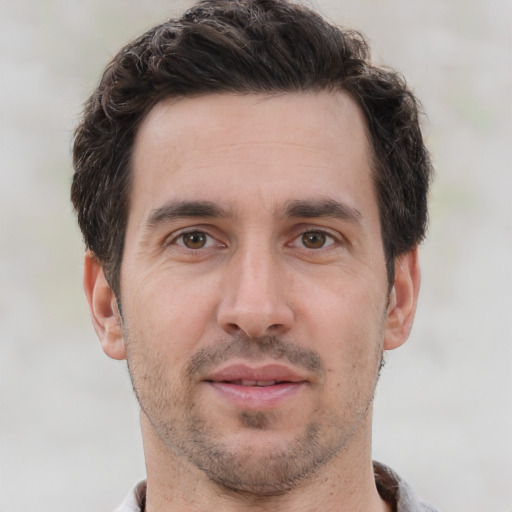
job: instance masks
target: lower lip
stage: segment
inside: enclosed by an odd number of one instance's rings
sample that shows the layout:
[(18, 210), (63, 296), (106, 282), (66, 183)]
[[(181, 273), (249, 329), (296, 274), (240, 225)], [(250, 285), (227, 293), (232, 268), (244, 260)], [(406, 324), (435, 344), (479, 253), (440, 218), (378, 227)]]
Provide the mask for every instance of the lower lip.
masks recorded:
[(246, 386), (224, 382), (211, 382), (207, 383), (219, 394), (226, 400), (238, 407), (251, 410), (259, 410), (276, 408), (292, 398), (304, 387), (305, 382), (292, 382), (277, 384), (269, 386)]

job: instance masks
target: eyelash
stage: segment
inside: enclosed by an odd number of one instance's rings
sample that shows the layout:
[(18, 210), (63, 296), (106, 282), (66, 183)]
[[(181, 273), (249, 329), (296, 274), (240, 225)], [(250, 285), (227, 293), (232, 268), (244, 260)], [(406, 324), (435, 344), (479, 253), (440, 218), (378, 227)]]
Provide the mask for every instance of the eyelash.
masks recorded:
[[(224, 245), (206, 231), (197, 228), (178, 233), (170, 240), (165, 243), (166, 246), (175, 244), (187, 250), (194, 251), (198, 251), (202, 249), (207, 249), (215, 244), (211, 242), (217, 241), (220, 247)], [(333, 234), (322, 229), (309, 227), (304, 229), (292, 239), (293, 240), (286, 245), (293, 246), (297, 240), (309, 233), (319, 235), (325, 237), (325, 241), (323, 245), (317, 248), (307, 247), (303, 244), (303, 239), (300, 243), (302, 249), (314, 251), (327, 248), (340, 242), (339, 237), (334, 236)], [(195, 248), (189, 247), (185, 244), (184, 239), (187, 235), (192, 235), (194, 234), (204, 235), (207, 239), (204, 246)]]
[[(340, 237), (335, 235), (329, 231), (319, 228), (312, 227), (308, 227), (303, 229), (299, 234), (292, 239), (292, 243), (309, 233), (314, 234), (319, 234), (323, 236), (327, 239), (325, 244), (318, 248), (311, 248), (305, 247), (302, 243), (301, 248), (302, 249), (314, 251), (318, 251), (322, 249), (326, 249), (334, 245), (340, 244)], [(329, 241), (330, 239), (330, 243), (326, 243)]]
[[(225, 245), (217, 240), (217, 238), (208, 233), (205, 229), (195, 228), (182, 231), (176, 234), (169, 240), (165, 242), (165, 246), (177, 245), (184, 249), (192, 252), (196, 252), (202, 249), (207, 249), (217, 244), (211, 242), (216, 242), (220, 247)], [(188, 235), (194, 235), (192, 234), (204, 235), (206, 238), (206, 245), (202, 247), (196, 248), (187, 247), (184, 242), (184, 238)]]

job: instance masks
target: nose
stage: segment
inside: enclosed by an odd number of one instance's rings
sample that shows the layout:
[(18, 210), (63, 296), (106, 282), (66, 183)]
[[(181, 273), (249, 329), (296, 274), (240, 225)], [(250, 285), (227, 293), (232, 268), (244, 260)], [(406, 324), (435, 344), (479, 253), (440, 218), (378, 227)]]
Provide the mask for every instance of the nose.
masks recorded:
[(267, 335), (279, 335), (288, 332), (293, 324), (294, 314), (291, 306), (286, 299), (290, 294), (289, 284), (283, 270), (279, 265), (275, 256), (269, 250), (260, 247), (241, 251), (231, 259), (228, 265), (217, 314), (217, 321), (223, 330), (232, 335), (243, 333), (251, 338)]

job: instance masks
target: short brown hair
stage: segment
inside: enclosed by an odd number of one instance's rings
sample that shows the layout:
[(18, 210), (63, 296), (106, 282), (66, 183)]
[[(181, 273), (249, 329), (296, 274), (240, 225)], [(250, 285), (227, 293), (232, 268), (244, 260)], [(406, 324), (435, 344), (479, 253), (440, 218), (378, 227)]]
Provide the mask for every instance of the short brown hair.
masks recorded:
[(391, 69), (370, 65), (368, 46), (360, 33), (333, 26), (310, 9), (281, 0), (203, 0), (176, 19), (158, 25), (124, 47), (108, 65), (98, 86), (86, 103), (82, 120), (76, 130), (73, 151), (75, 171), (71, 191), (71, 197), (86, 244), (102, 264), (111, 287), (119, 298), (120, 274), (128, 210), (131, 178), (130, 163), (136, 131), (149, 110), (161, 99), (224, 92), (247, 94), (256, 93), (332, 91), (345, 90), (356, 101), (364, 115), (373, 152), (373, 177), (378, 196), (382, 235), (389, 282), (393, 283), (395, 258), (413, 249), (424, 238), (427, 221), (427, 195), (432, 169), (419, 126), (417, 101), (400, 75)]

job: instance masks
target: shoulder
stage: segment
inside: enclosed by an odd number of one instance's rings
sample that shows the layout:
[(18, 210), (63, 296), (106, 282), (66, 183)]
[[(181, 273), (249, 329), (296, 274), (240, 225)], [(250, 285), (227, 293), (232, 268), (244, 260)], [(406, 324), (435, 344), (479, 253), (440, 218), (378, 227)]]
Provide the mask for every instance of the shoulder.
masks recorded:
[(114, 512), (143, 512), (145, 503), (146, 493), (146, 482), (147, 481), (143, 480), (138, 482), (126, 497), (122, 504)]
[(438, 510), (432, 506), (419, 500), (412, 489), (409, 484), (390, 468), (378, 462), (373, 462), (376, 485), (380, 495), (383, 499), (392, 504), (396, 512), (438, 512)]

